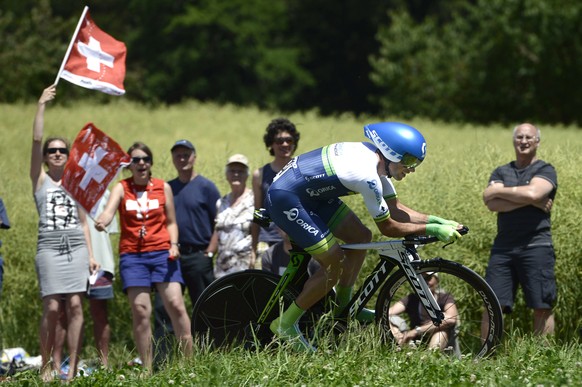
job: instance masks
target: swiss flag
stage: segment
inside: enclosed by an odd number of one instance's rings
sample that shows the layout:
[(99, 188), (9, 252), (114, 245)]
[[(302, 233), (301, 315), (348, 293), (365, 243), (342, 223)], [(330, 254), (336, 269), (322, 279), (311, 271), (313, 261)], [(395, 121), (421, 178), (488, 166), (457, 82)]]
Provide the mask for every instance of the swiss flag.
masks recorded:
[(117, 143), (97, 128), (92, 123), (88, 123), (78, 134), (72, 146), (62, 180), (62, 186), (89, 214), (93, 218), (95, 217), (99, 202), (111, 181), (115, 178), (122, 167), (129, 165), (131, 160), (129, 155), (123, 151)]
[(126, 93), (123, 85), (125, 74), (126, 47), (124, 43), (116, 40), (98, 27), (91, 18), (87, 9), (85, 16), (81, 22), (79, 31), (75, 38), (70, 54), (64, 66), (64, 70), (60, 73), (59, 77), (75, 84), (90, 89), (98, 90), (113, 95), (122, 95)]

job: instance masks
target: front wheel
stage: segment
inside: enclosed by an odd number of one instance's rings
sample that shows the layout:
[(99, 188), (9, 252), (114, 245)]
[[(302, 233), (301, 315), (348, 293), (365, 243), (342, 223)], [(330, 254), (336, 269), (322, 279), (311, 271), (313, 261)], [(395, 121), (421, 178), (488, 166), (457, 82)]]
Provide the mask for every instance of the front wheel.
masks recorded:
[[(380, 313), (378, 318), (385, 337), (401, 345), (425, 346), (440, 349), (444, 352), (456, 357), (468, 357), (481, 358), (492, 354), (501, 339), (503, 328), (503, 318), (499, 301), (485, 280), (473, 271), (458, 263), (438, 258), (431, 260), (413, 263), (414, 269), (424, 277), (445, 316), (440, 326), (430, 325), (426, 328), (429, 316), (401, 269), (388, 278), (379, 295), (375, 310)], [(416, 326), (420, 327), (417, 333)]]

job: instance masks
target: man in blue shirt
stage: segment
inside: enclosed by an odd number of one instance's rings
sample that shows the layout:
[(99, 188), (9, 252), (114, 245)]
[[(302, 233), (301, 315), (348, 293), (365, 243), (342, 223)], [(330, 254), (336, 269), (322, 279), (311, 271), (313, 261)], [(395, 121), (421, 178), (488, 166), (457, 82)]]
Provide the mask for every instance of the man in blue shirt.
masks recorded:
[[(217, 211), (216, 203), (220, 197), (219, 191), (214, 183), (205, 177), (197, 173), (194, 167), (197, 155), (194, 145), (189, 140), (179, 140), (171, 148), (173, 163), (178, 173), (178, 177), (168, 182), (173, 191), (176, 216), (179, 232), (179, 243), (181, 271), (193, 306), (202, 292), (215, 279), (213, 268), (213, 255), (217, 248), (217, 241), (212, 239)], [(172, 331), (169, 317), (164, 308), (160, 298), (156, 295), (154, 310), (155, 319), (154, 338), (158, 347), (155, 358), (156, 365), (166, 355), (167, 345), (159, 342), (161, 338)]]

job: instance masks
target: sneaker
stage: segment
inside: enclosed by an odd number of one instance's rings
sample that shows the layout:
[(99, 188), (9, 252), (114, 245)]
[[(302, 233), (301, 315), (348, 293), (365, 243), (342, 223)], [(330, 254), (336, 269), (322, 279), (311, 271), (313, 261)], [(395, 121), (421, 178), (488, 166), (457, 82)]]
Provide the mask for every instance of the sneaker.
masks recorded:
[(128, 366), (133, 367), (139, 367), (143, 366), (143, 364), (142, 360), (138, 357), (135, 358), (127, 363)]
[(280, 318), (276, 318), (270, 325), (270, 329), (279, 339), (284, 340), (289, 342), (293, 349), (299, 352), (309, 352), (311, 353), (316, 352), (316, 348), (311, 345), (305, 338), (299, 329), (297, 323), (287, 328), (283, 327), (280, 323)]

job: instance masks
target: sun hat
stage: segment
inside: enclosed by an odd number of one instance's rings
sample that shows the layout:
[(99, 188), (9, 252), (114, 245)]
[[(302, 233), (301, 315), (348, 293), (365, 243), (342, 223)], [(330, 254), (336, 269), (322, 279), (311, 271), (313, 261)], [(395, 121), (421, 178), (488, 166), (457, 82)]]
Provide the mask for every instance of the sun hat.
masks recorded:
[(238, 163), (243, 165), (248, 168), (249, 166), (248, 162), (248, 158), (245, 155), (241, 154), (235, 154), (231, 156), (230, 156), (227, 161), (227, 166), (234, 163)]

